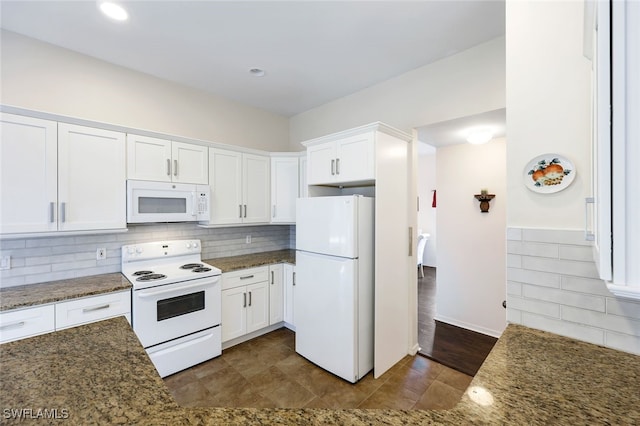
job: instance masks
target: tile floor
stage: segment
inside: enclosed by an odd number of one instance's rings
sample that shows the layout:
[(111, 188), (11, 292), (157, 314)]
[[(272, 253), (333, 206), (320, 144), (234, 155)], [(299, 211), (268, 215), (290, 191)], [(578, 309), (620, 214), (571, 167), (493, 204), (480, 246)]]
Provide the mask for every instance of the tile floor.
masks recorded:
[(190, 407), (320, 408), (448, 409), (454, 407), (473, 378), (422, 356), (406, 357), (379, 378), (374, 380), (372, 372), (355, 384), (351, 384), (321, 369), (294, 352), (295, 333), (283, 328), (223, 351), (221, 356), (166, 378), (165, 382), (178, 403)]

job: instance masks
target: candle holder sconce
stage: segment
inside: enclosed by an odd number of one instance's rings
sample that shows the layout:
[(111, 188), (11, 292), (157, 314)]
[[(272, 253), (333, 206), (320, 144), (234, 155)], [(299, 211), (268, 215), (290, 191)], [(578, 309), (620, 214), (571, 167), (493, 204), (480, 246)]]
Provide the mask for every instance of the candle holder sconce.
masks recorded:
[(489, 212), (490, 205), (490, 201), (494, 198), (495, 198), (495, 194), (488, 194), (486, 190), (485, 192), (484, 190), (480, 193), (482, 194), (477, 194), (473, 196), (480, 202), (480, 209), (482, 213), (486, 213)]

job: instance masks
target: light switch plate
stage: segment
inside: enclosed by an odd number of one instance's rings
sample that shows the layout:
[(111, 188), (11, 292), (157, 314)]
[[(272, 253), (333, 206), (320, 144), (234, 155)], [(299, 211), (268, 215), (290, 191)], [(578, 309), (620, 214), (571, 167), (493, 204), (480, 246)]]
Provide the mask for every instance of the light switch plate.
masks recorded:
[(0, 270), (6, 270), (11, 269), (11, 257), (9, 256), (2, 256), (0, 259)]

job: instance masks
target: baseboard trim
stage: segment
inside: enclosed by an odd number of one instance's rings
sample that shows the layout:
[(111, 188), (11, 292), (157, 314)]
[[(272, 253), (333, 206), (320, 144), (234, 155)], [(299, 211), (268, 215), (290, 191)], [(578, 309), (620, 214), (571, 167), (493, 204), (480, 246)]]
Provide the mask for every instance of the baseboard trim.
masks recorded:
[(266, 327), (233, 339), (223, 342), (222, 343), (222, 350), (224, 350), (241, 343), (243, 343), (252, 339), (268, 333), (279, 329), (283, 327), (284, 322), (280, 322), (267, 327)]
[(408, 354), (412, 356), (415, 356), (421, 349), (418, 343), (416, 343), (416, 344), (409, 348), (409, 350)]
[(497, 338), (501, 337), (502, 331), (495, 330), (486, 328), (454, 319), (449, 317), (438, 315), (436, 314), (434, 318), (435, 320), (455, 326)]

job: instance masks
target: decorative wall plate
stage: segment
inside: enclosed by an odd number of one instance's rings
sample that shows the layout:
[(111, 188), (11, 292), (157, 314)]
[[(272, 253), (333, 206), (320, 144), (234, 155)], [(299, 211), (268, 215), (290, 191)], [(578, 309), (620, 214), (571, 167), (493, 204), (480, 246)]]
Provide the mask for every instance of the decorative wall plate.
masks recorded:
[(536, 157), (529, 162), (524, 169), (523, 178), (526, 187), (535, 192), (542, 193), (553, 193), (561, 191), (570, 185), (573, 181), (575, 177), (576, 171), (572, 162), (565, 157), (556, 154), (549, 153)]

